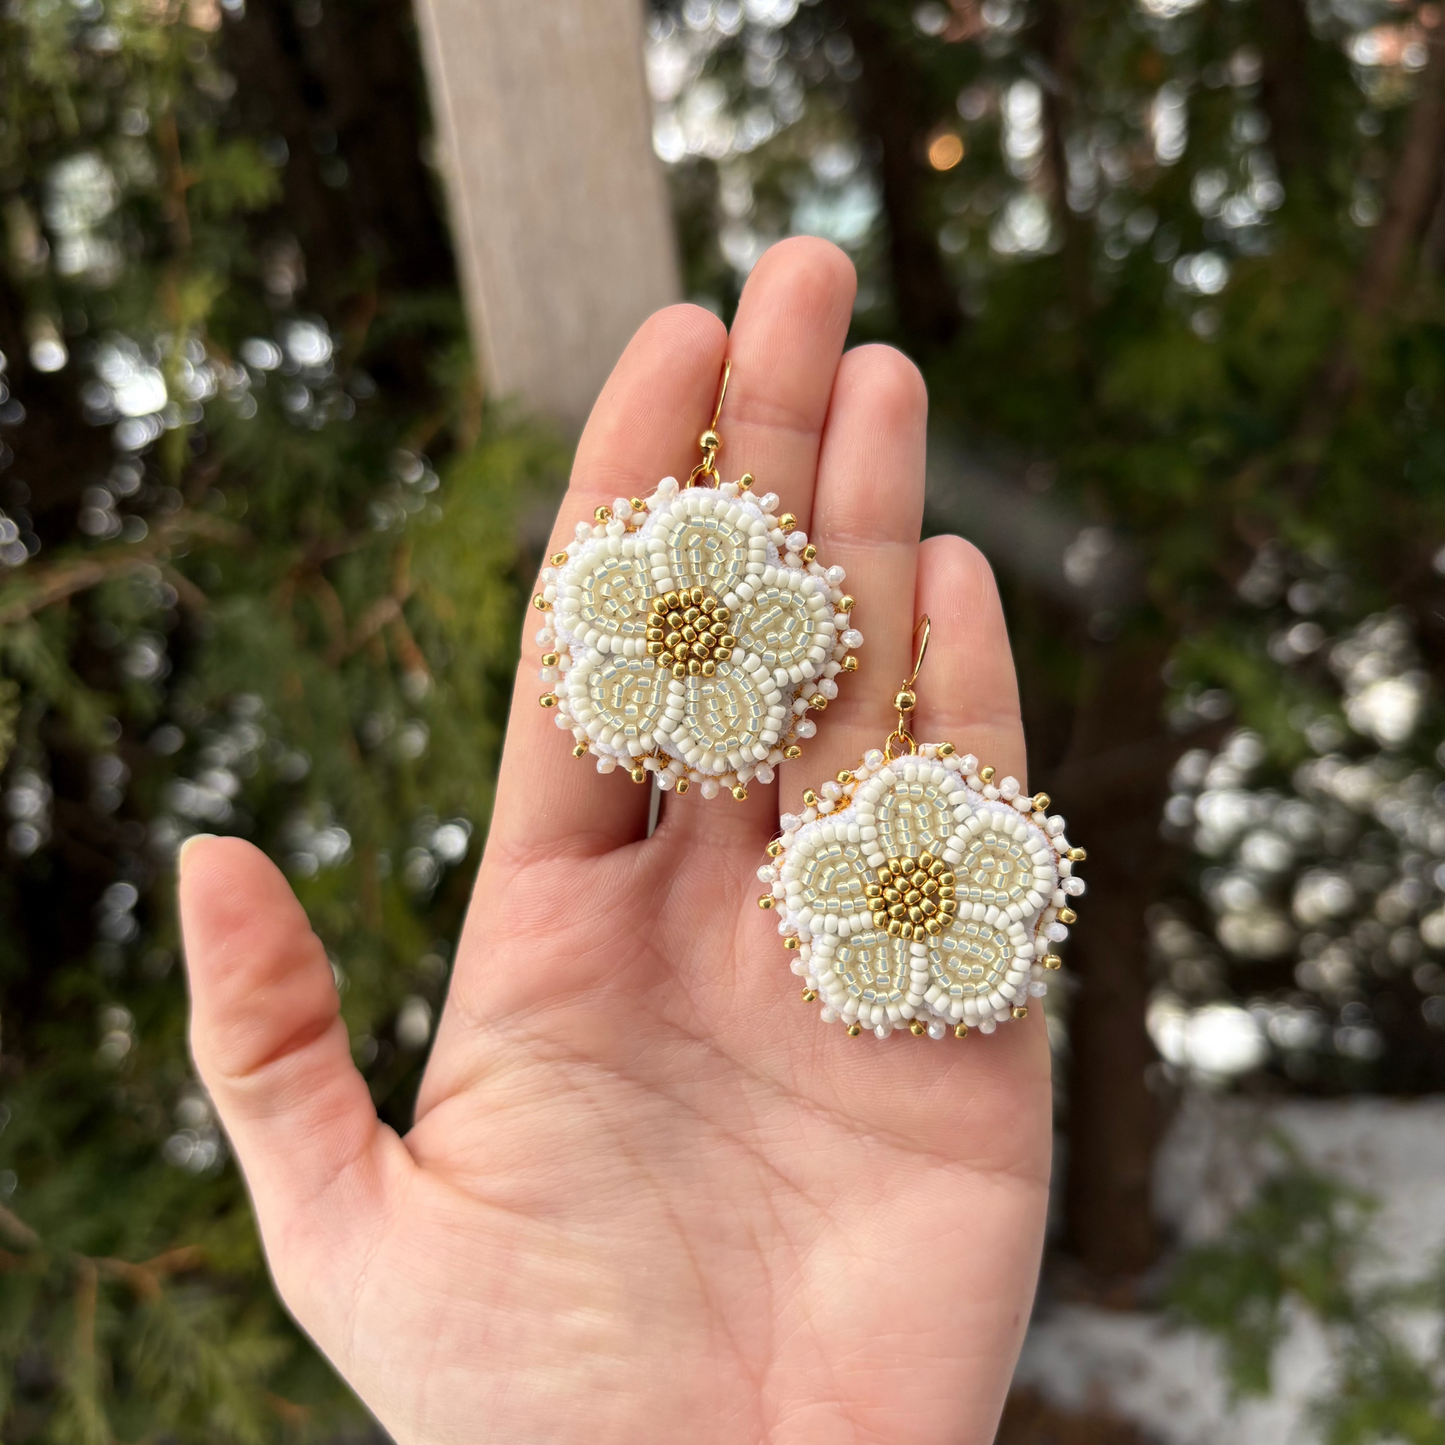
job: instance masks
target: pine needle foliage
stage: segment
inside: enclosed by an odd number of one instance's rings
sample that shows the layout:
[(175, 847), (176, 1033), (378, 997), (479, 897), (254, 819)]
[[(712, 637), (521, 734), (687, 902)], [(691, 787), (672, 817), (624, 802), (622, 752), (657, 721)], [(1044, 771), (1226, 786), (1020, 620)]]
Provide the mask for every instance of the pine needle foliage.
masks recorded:
[(1445, 1313), (1445, 1259), (1422, 1278), (1400, 1279), (1384, 1273), (1374, 1227), (1379, 1206), (1368, 1195), (1307, 1164), (1284, 1138), (1277, 1140), (1281, 1163), (1217, 1239), (1189, 1250), (1177, 1264), (1167, 1296), (1176, 1319), (1214, 1335), (1222, 1347), (1227, 1374), (1237, 1399), (1269, 1394), (1275, 1357), (1288, 1332), (1306, 1318), (1316, 1325), (1331, 1355), (1326, 1387), (1311, 1403), (1310, 1416), (1322, 1445), (1375, 1445), (1379, 1442), (1438, 1445), (1445, 1440), (1445, 1359), (1440, 1322)]
[[(195, 831), (241, 833), (269, 851), (290, 875), (333, 959), (356, 1052), (384, 1117), (404, 1128), (484, 828), (530, 559), (517, 539), (519, 519), (553, 490), (565, 458), (553, 437), (484, 405), (469, 364), (454, 280), (422, 149), (425, 116), (407, 12), (384, 2), (323, 16), (315, 4), (12, 0), (0, 20), (0, 589), (0, 760), (6, 842), (0, 906), (0, 1440), (78, 1445), (156, 1439), (247, 1444), (364, 1433), (362, 1413), (274, 1302), (240, 1180), (190, 1064), (172, 893), (175, 850)], [(351, 45), (351, 69), (401, 87), (386, 124), (410, 144), (387, 150), (316, 77), (333, 43)]]

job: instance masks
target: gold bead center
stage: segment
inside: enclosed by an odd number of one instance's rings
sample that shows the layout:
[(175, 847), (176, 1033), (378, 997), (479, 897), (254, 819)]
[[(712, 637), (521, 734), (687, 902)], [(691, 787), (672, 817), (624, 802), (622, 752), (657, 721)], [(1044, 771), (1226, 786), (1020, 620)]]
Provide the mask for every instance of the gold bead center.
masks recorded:
[(918, 857), (897, 857), (889, 859), (876, 873), (875, 881), (866, 885), (865, 894), (876, 927), (894, 937), (917, 940), (941, 934), (957, 917), (956, 883), (954, 874), (944, 861), (925, 851)]
[(654, 596), (649, 603), (646, 637), (648, 653), (662, 666), (670, 668), (675, 679), (695, 675), (713, 676), (718, 662), (729, 661), (738, 640), (730, 629), (733, 613), (705, 588), (695, 586)]

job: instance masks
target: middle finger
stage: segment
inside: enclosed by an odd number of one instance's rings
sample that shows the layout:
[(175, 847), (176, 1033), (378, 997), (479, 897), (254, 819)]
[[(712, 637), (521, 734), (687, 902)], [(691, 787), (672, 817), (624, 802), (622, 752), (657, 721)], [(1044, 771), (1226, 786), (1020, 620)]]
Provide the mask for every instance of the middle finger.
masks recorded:
[[(838, 247), (814, 238), (798, 237), (776, 244), (760, 259), (745, 285), (728, 342), (731, 378), (718, 430), (723, 442), (721, 457), (723, 478), (734, 481), (745, 471), (754, 474), (758, 496), (773, 492), (781, 498), (779, 510), (794, 512), (803, 528), (809, 525), (820, 444), (852, 311), (857, 281), (851, 262)], [(740, 842), (753, 849), (774, 830), (778, 813), (776, 788), (756, 784), (743, 804), (722, 798), (708, 805), (697, 798), (666, 797), (659, 835), (670, 850), (689, 836), (705, 836), (711, 848)]]

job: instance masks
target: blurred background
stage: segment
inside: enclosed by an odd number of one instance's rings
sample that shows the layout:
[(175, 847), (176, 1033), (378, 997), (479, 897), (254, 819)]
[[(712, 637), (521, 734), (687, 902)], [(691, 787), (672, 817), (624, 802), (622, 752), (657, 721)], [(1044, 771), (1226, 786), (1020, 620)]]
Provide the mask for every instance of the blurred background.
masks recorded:
[(924, 366), (933, 402), (928, 525), (976, 540), (998, 569), (1022, 680), (1032, 771), (1089, 846), (1089, 894), (1050, 1005), (1058, 1078), (1058, 1181), (1046, 1274), (1001, 1445), (1445, 1442), (1445, 23), (1436, 0), (548, 0), (177, 0), (7, 0), (0, 12), (0, 1333), (0, 1437), (9, 1442), (376, 1440), (375, 1430), (273, 1301), (240, 1181), (188, 1059), (172, 891), (174, 851), (192, 831), (244, 833), (285, 867), (332, 956), (357, 1057), (383, 1116), (405, 1128), (479, 849), (526, 597), (584, 411), (632, 327), (653, 307), (686, 297), (729, 317), (750, 266), (780, 236), (825, 235), (849, 251), (861, 275), (853, 338), (894, 341)]

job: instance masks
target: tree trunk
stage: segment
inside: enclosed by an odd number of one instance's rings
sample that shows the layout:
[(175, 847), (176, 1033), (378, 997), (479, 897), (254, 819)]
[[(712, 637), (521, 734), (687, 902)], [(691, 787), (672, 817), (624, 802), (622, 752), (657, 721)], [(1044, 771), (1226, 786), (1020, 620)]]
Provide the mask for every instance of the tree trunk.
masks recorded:
[(439, 134), (443, 143), (462, 279), (485, 380), (492, 390), (578, 428), (633, 330), (654, 310), (678, 299), (680, 286), (672, 219), (659, 164), (652, 153), (650, 107), (644, 83), (641, 0), (423, 0), (419, 9)]
[(1151, 1204), (1152, 1160), (1162, 1122), (1160, 1106), (1146, 1084), (1155, 1056), (1145, 1025), (1150, 986), (1146, 912), (1166, 878), (1171, 857), (1158, 832), (1171, 769), (1180, 745), (1163, 730), (1163, 645), (1123, 642), (1096, 649), (1091, 656), (1071, 747), (1055, 783), (1071, 814), (1069, 836), (1087, 848), (1089, 894), (1065, 961), (1079, 987), (1071, 1002), (1067, 1177), (1065, 1187), (1066, 1249), (1100, 1281), (1138, 1276), (1156, 1260), (1160, 1242)]
[(925, 152), (928, 130), (936, 123), (938, 111), (923, 76), (888, 27), (874, 13), (873, 0), (840, 0), (840, 8), (861, 64), (859, 88), (863, 125), (881, 145), (880, 167), (895, 304), (900, 328), (909, 346), (923, 355), (949, 343), (961, 329), (963, 318), (955, 286), (942, 257), (926, 202)]

